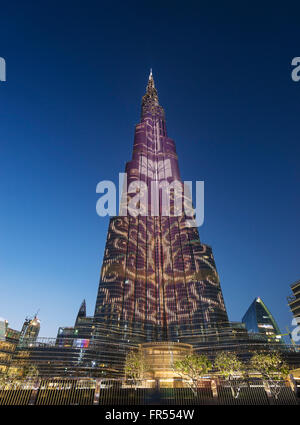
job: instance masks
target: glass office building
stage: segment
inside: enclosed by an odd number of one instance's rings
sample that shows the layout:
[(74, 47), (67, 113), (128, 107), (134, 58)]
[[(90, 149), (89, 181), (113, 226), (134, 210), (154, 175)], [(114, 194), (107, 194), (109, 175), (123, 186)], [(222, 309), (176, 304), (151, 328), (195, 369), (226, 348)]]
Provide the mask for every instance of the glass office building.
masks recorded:
[(274, 318), (260, 297), (257, 297), (252, 303), (243, 317), (241, 322), (245, 323), (247, 329), (249, 333), (261, 334), (265, 336), (267, 340), (272, 341), (281, 341), (281, 333), (277, 324)]

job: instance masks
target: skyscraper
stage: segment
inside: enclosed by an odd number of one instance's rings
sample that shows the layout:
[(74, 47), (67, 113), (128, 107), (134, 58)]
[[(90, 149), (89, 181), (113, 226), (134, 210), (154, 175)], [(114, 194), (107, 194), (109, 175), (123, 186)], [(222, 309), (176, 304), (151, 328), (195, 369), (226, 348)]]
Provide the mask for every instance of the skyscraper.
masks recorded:
[(20, 337), (20, 344), (24, 345), (27, 344), (31, 344), (37, 339), (40, 329), (40, 321), (35, 314), (34, 318), (28, 318), (27, 316), (22, 327)]
[[(32, 346), (17, 347), (17, 355), (36, 365), (41, 376), (86, 376), (118, 379), (124, 377), (127, 354), (137, 349), (139, 345), (148, 358), (165, 359), (169, 357), (170, 365), (174, 355), (184, 354), (187, 350), (207, 354), (212, 360), (218, 351), (231, 350), (248, 360), (250, 352), (258, 348), (271, 349), (279, 344), (272, 339), (268, 342), (264, 335), (277, 335), (279, 331), (274, 320), (261, 302), (255, 301), (244, 318), (250, 332), (265, 334), (261, 337), (247, 333), (245, 323), (229, 323), (211, 246), (201, 243), (197, 227), (193, 226), (191, 208), (179, 208), (191, 203), (191, 196), (184, 190), (184, 183), (181, 179), (174, 141), (168, 137), (164, 110), (160, 105), (151, 72), (145, 94), (142, 99), (141, 122), (136, 125), (132, 158), (126, 165), (122, 199), (119, 215), (110, 219), (94, 315), (87, 317), (85, 300), (80, 306), (74, 326), (59, 328), (57, 338), (53, 341), (40, 341)], [(169, 205), (165, 198), (169, 190), (170, 194)], [(178, 196), (178, 186), (182, 189), (183, 195)], [(255, 328), (250, 322), (255, 320)], [(155, 379), (165, 378), (155, 375)]]
[(256, 297), (243, 317), (241, 322), (245, 323), (248, 332), (253, 333), (261, 334), (265, 336), (268, 340), (272, 341), (276, 340), (281, 340), (281, 337), (279, 336), (281, 333), (277, 324), (274, 318), (260, 297)]
[(300, 280), (297, 281), (291, 285), (291, 289), (293, 293), (293, 295), (288, 297), (288, 303), (293, 314), (295, 318), (298, 317), (300, 317)]
[[(228, 321), (220, 284), (211, 248), (200, 241), (197, 227), (189, 226), (185, 210), (178, 215), (175, 189), (176, 185), (184, 188), (180, 175), (177, 155), (174, 140), (168, 137), (164, 110), (160, 104), (151, 71), (146, 91), (142, 99), (141, 122), (136, 125), (132, 158), (126, 165), (127, 183), (124, 187), (122, 206), (119, 216), (113, 217), (110, 220), (95, 310), (95, 322), (98, 326), (121, 331), (127, 335), (134, 333), (146, 341), (176, 340), (183, 334), (191, 334)], [(135, 216), (130, 213), (130, 204), (139, 193), (138, 207), (140, 212)], [(165, 209), (164, 199), (166, 186), (171, 187), (170, 208)], [(124, 205), (129, 211), (127, 215), (123, 214)], [(184, 200), (188, 197), (184, 191)]]
[[(84, 299), (81, 304), (73, 327), (59, 327), (57, 335), (56, 345), (63, 346), (73, 344), (78, 346), (81, 345), (85, 348), (88, 344), (93, 328), (93, 317), (88, 317), (86, 314), (86, 303)], [(73, 342), (76, 340), (76, 343)]]

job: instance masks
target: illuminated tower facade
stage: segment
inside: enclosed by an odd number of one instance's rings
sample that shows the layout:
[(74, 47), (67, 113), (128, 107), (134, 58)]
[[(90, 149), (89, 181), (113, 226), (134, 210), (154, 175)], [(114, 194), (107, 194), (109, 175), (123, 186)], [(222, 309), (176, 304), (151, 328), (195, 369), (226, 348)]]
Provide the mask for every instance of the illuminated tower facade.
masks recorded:
[[(180, 175), (177, 155), (174, 141), (168, 137), (164, 110), (160, 105), (151, 71), (146, 91), (142, 99), (141, 122), (136, 125), (132, 158), (126, 165), (127, 180), (125, 182), (120, 214), (110, 219), (95, 311), (95, 322), (101, 329), (119, 330), (125, 335), (138, 334), (144, 341), (175, 341), (186, 333), (191, 334), (228, 321), (220, 284), (211, 248), (200, 241), (197, 227), (191, 227), (184, 208), (178, 215), (175, 186), (184, 187)], [(170, 188), (170, 207), (168, 212), (164, 203), (166, 187)], [(139, 211), (136, 215), (130, 213), (130, 203), (134, 204)], [(184, 195), (181, 206), (188, 197)]]

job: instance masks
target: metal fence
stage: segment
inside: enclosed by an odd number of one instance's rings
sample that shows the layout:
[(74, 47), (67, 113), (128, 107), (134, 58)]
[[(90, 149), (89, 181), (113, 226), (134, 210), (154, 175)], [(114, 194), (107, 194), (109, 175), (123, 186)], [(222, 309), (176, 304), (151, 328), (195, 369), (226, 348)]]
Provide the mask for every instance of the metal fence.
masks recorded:
[(28, 405), (29, 403), (32, 392), (32, 389), (3, 389), (5, 390), (0, 390), (0, 405)]
[(7, 387), (0, 391), (0, 405), (73, 405), (172, 405), (286, 405), (299, 404), (299, 400), (291, 387), (282, 382), (277, 399), (272, 395), (261, 380), (241, 381), (230, 382), (219, 380), (216, 385), (215, 381), (206, 381), (205, 384), (193, 391), (189, 388), (163, 388), (159, 389), (143, 388), (126, 388), (123, 381), (108, 382), (98, 379), (45, 379), (34, 383), (12, 388)]

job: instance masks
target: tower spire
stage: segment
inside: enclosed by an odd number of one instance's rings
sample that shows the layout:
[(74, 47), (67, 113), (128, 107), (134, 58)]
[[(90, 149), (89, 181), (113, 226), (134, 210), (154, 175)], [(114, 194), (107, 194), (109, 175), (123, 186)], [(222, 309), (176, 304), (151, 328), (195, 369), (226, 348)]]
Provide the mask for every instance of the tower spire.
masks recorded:
[(153, 75), (152, 71), (152, 67), (150, 70), (147, 87), (146, 91), (146, 95), (148, 94), (153, 97), (157, 97), (156, 98), (158, 102), (158, 96), (157, 91), (155, 87)]
[(147, 86), (146, 88), (146, 92), (142, 99), (142, 116), (144, 116), (148, 113), (153, 114), (160, 115), (164, 116), (163, 108), (159, 105), (159, 102), (157, 90), (156, 90), (153, 77), (152, 68), (150, 70)]

